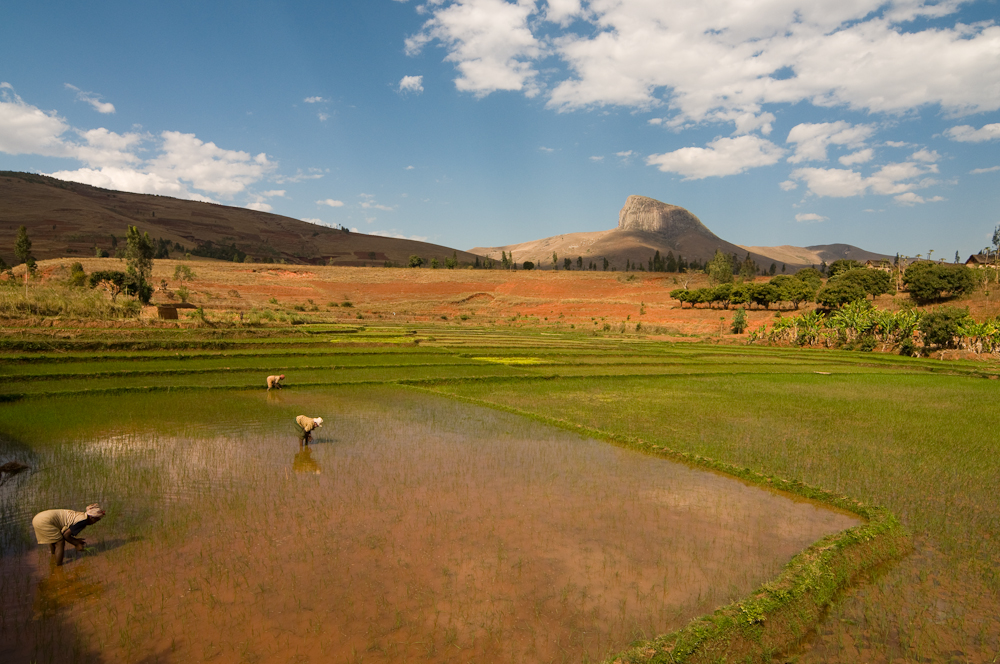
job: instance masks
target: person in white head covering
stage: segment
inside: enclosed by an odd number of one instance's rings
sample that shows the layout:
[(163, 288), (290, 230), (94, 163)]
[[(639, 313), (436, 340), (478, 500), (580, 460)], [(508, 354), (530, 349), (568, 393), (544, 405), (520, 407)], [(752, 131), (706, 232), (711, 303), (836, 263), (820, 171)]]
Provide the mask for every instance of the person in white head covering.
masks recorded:
[(66, 541), (74, 546), (77, 551), (83, 551), (85, 546), (85, 540), (77, 537), (84, 528), (97, 522), (105, 515), (105, 510), (98, 504), (90, 504), (83, 513), (67, 509), (53, 509), (40, 512), (33, 518), (32, 523), (39, 544), (49, 544), (51, 554), (55, 557), (55, 565), (62, 566)]
[(323, 417), (317, 417), (315, 418), (301, 415), (296, 417), (296, 424), (300, 432), (300, 440), (307, 444), (310, 442), (312, 433), (315, 430), (323, 426)]

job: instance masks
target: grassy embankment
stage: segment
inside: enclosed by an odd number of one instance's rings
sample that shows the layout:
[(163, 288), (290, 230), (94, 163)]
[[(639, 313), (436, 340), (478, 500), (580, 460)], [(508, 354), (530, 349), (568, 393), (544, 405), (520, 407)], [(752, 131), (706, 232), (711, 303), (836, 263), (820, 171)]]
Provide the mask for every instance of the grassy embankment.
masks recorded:
[[(285, 373), (292, 388), (343, 383), (401, 383), (508, 410), (654, 454), (728, 472), (745, 480), (820, 499), (871, 518), (867, 525), (820, 541), (792, 561), (783, 576), (742, 600), (677, 632), (637, 646), (622, 655), (623, 661), (694, 661), (759, 656), (788, 650), (818, 622), (818, 630), (801, 651), (801, 661), (920, 659), (990, 661), (1000, 644), (999, 506), (994, 484), (1000, 468), (988, 414), (995, 406), (996, 382), (977, 379), (1000, 370), (985, 363), (942, 362), (858, 353), (663, 344), (577, 335), (435, 328), (388, 328), (354, 331), (303, 326), (293, 334), (272, 332), (236, 337), (195, 330), (122, 331), (120, 340), (108, 332), (69, 339), (29, 332), (4, 342), (2, 399), (14, 400), (46, 394), (112, 393), (124, 390), (199, 389), (260, 389), (267, 373)], [(872, 569), (906, 550), (906, 528), (914, 532), (916, 553), (884, 569)], [(859, 576), (865, 579), (824, 615), (823, 608)]]

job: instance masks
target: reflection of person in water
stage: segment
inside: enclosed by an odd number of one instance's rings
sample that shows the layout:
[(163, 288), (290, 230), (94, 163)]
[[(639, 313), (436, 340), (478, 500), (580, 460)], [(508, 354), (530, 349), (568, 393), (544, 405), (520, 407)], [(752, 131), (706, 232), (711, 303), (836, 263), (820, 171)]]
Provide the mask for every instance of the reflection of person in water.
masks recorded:
[(313, 431), (321, 427), (323, 423), (322, 417), (311, 418), (307, 416), (301, 415), (296, 417), (296, 424), (299, 430), (301, 443), (309, 444)]
[(284, 379), (286, 375), (282, 374), (280, 375), (272, 375), (267, 377), (266, 382), (267, 386), (267, 390), (269, 391), (273, 388), (281, 389), (280, 381)]
[(293, 470), (298, 473), (321, 474), (321, 470), (317, 461), (312, 458), (311, 454), (312, 450), (307, 446), (300, 446), (299, 452), (295, 454), (293, 462)]
[(83, 551), (85, 546), (85, 540), (77, 537), (84, 528), (97, 522), (105, 515), (105, 511), (97, 503), (87, 506), (85, 513), (67, 509), (52, 509), (41, 512), (33, 518), (32, 523), (39, 544), (49, 544), (50, 551), (55, 557), (55, 565), (60, 566), (63, 562), (65, 545), (68, 541), (78, 551)]

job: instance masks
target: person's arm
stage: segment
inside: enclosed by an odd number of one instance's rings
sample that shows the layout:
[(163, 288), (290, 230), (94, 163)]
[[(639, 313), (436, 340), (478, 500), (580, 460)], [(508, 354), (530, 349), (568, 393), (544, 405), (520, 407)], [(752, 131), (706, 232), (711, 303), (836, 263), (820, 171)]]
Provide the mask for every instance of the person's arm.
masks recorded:
[(64, 535), (64, 539), (69, 543), (75, 547), (77, 551), (83, 551), (85, 547), (85, 539), (75, 537), (67, 532)]

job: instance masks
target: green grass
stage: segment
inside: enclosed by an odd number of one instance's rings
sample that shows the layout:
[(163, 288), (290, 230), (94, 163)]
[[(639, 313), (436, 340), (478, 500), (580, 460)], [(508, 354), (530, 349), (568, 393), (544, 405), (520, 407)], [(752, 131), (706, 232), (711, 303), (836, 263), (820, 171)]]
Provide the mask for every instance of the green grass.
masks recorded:
[[(1000, 498), (996, 489), (1000, 468), (995, 421), (998, 381), (982, 379), (1000, 374), (997, 363), (929, 360), (856, 352), (660, 343), (637, 337), (613, 339), (588, 334), (440, 327), (357, 329), (333, 337), (333, 329), (304, 326), (290, 332), (262, 331), (228, 337), (203, 330), (134, 330), (104, 341), (99, 333), (63, 340), (44, 330), (6, 337), (8, 352), (0, 352), (0, 394), (28, 396), (21, 409), (43, 395), (71, 392), (81, 396), (142, 389), (262, 389), (267, 373), (285, 372), (292, 396), (300, 386), (357, 383), (407, 384), (523, 414), (610, 440), (728, 470), (753, 482), (788, 480), (829, 491), (831, 499), (887, 507), (914, 535), (915, 553), (863, 579), (835, 603), (806, 644), (788, 655), (802, 662), (867, 660), (993, 661), (1000, 643)], [(751, 633), (760, 623), (734, 621), (726, 635)], [(652, 651), (632, 650), (629, 658), (643, 652), (664, 653), (679, 641), (659, 640)], [(16, 438), (11, 422), (0, 416), (0, 432)], [(704, 635), (704, 623), (688, 634)]]

